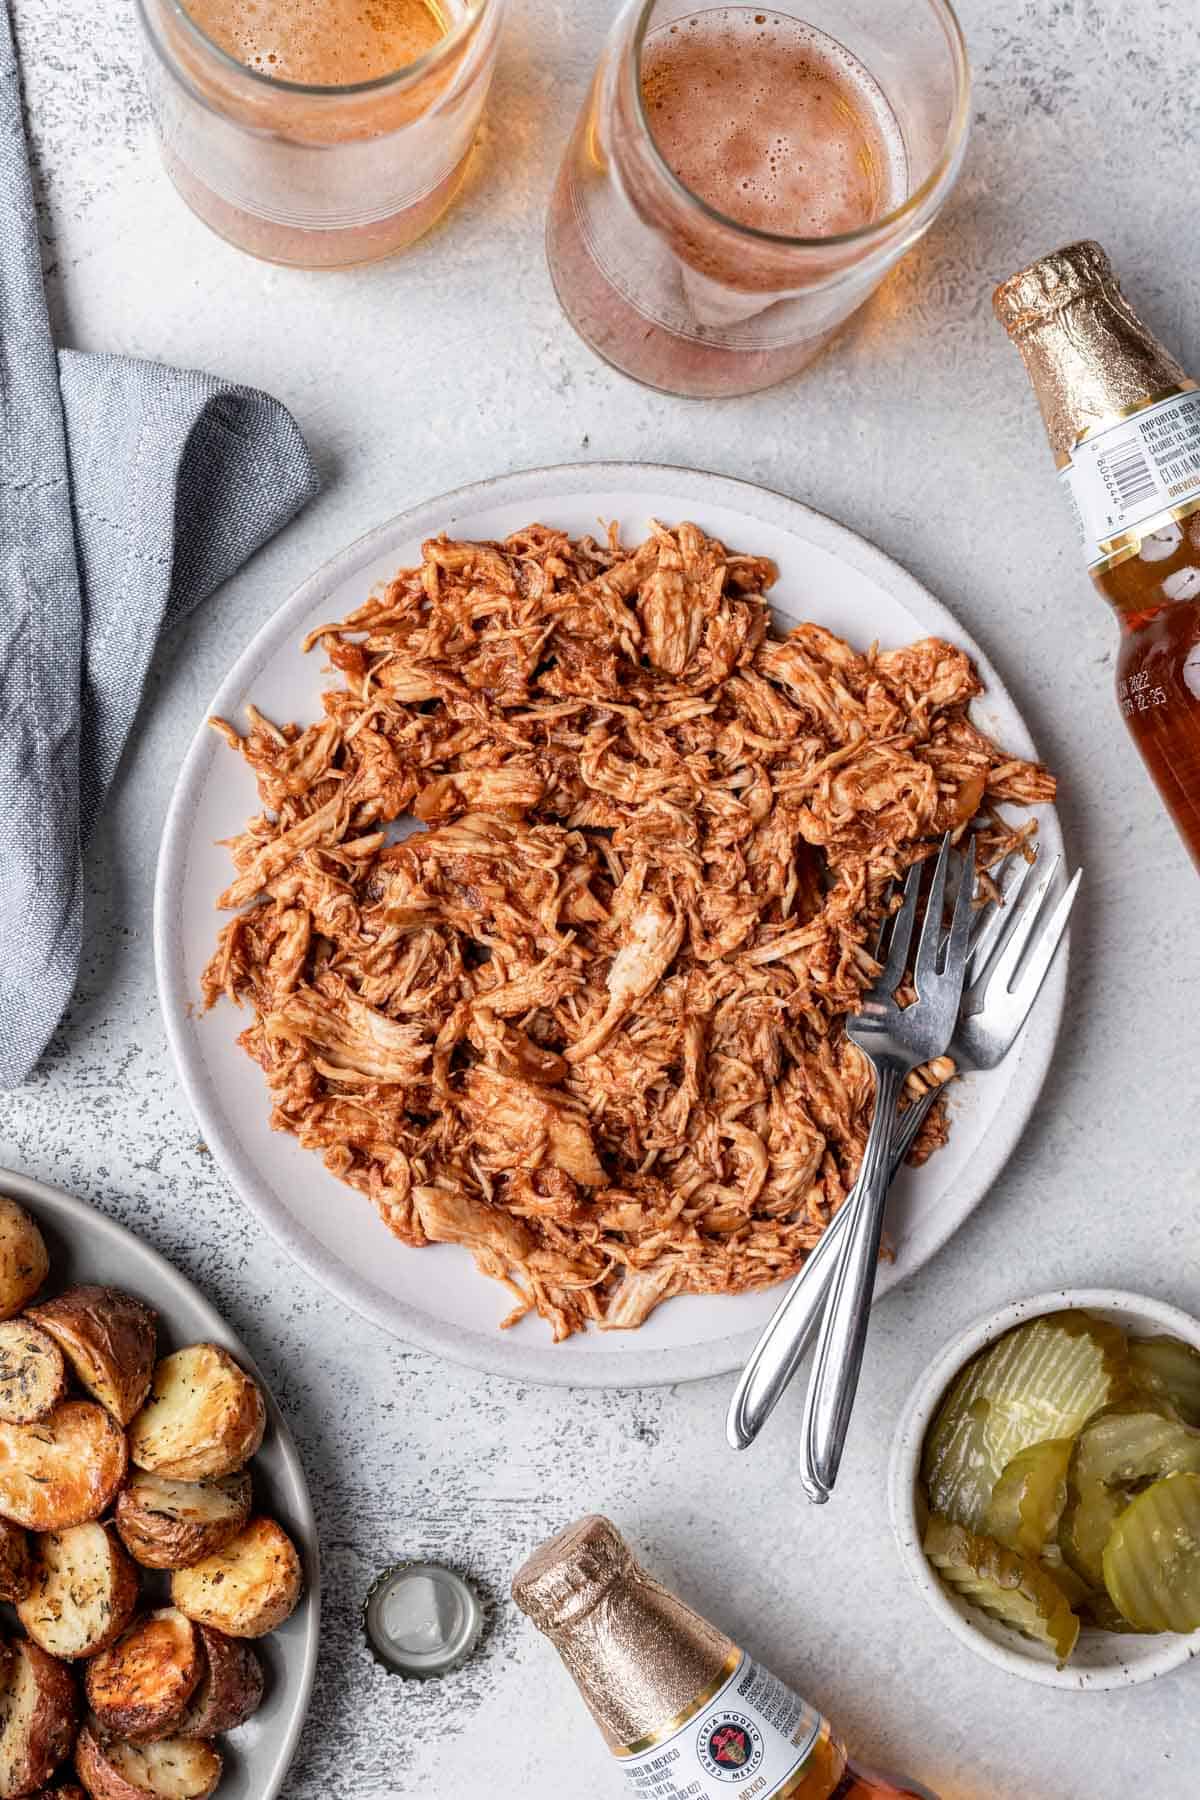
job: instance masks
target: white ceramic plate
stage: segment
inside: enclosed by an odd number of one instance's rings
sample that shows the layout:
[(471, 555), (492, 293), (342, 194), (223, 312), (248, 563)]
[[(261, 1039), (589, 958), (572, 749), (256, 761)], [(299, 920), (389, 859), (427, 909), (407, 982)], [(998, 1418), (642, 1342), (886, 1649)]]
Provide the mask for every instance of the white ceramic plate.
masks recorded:
[[(213, 901), (229, 879), (228, 855), (217, 842), (238, 832), (259, 806), (251, 773), (212, 732), (202, 725), (184, 763), (164, 830), (158, 873), (155, 928), (160, 995), (172, 1050), (204, 1136), (242, 1197), (309, 1272), (362, 1314), (413, 1343), (483, 1370), (544, 1382), (612, 1386), (673, 1382), (723, 1373), (740, 1366), (779, 1296), (682, 1297), (664, 1304), (636, 1333), (587, 1333), (554, 1347), (541, 1320), (529, 1317), (508, 1333), (496, 1329), (510, 1302), (459, 1247), (407, 1248), (391, 1237), (367, 1201), (338, 1182), (288, 1135), (271, 1132), (265, 1086), (235, 1042), (245, 1018), (224, 1005), (205, 1016), (196, 1010), (200, 978), (220, 925)], [(300, 656), (299, 643), (310, 628), (347, 613), (400, 567), (417, 563), (422, 539), (443, 529), (464, 538), (498, 538), (535, 519), (581, 534), (616, 518), (626, 541), (640, 541), (652, 516), (672, 523), (688, 517), (732, 546), (774, 558), (781, 574), (771, 599), (781, 628), (810, 617), (859, 644), (899, 645), (932, 632), (962, 645), (974, 659), (988, 690), (976, 712), (981, 725), (1017, 754), (1034, 754), (1018, 710), (979, 648), (940, 604), (901, 568), (844, 527), (781, 495), (716, 475), (639, 464), (587, 464), (523, 472), (463, 489), (413, 508), (350, 547), (311, 577), (260, 631), (214, 697), (210, 711), (237, 720), (250, 699), (275, 719), (308, 722), (318, 716), (323, 658)], [(998, 1071), (959, 1084), (951, 1143), (918, 1173), (904, 1172), (894, 1190), (889, 1226), (897, 1258), (880, 1270), (880, 1294), (914, 1272), (939, 1248), (986, 1192), (1019, 1137), (1047, 1071), (1063, 1005), (1067, 958), (1060, 954), (1023, 1041)], [(1051, 808), (1040, 822), (1046, 850), (1062, 848), (1057, 817)]]
[[(305, 1476), (294, 1441), (251, 1356), (201, 1293), (163, 1258), (132, 1233), (69, 1194), (10, 1171), (0, 1169), (0, 1191), (27, 1207), (44, 1235), (51, 1262), (47, 1293), (83, 1281), (122, 1286), (158, 1311), (160, 1352), (205, 1340), (224, 1346), (259, 1382), (266, 1398), (268, 1424), (264, 1442), (252, 1465), (256, 1509), (279, 1519), (298, 1547), (304, 1567), (306, 1593), (285, 1625), (257, 1643), (268, 1673), (263, 1706), (242, 1728), (219, 1739), (225, 1765), (217, 1800), (273, 1800), (281, 1792), (308, 1708), (317, 1659), (319, 1608), (317, 1529)], [(153, 1575), (147, 1570), (144, 1586), (152, 1592)]]
[(893, 1442), (888, 1479), (891, 1520), (902, 1561), (913, 1584), (939, 1620), (968, 1648), (995, 1666), (1037, 1684), (1071, 1691), (1108, 1690), (1150, 1682), (1200, 1656), (1200, 1633), (1140, 1635), (1084, 1630), (1066, 1667), (1059, 1668), (1051, 1650), (1024, 1637), (966, 1602), (943, 1583), (923, 1553), (918, 1489), (921, 1454), (925, 1436), (945, 1392), (961, 1368), (988, 1345), (1019, 1324), (1050, 1312), (1080, 1310), (1096, 1314), (1135, 1336), (1171, 1336), (1200, 1350), (1200, 1321), (1177, 1308), (1153, 1298), (1117, 1290), (1068, 1289), (1038, 1295), (1012, 1304), (973, 1322), (944, 1348), (919, 1381), (900, 1416)]

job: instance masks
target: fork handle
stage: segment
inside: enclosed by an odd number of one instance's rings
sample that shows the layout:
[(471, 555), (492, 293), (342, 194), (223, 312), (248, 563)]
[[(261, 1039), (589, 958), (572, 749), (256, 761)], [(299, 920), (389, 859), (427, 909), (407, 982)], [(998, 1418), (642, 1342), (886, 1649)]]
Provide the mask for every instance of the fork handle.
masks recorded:
[[(857, 1201), (858, 1183), (830, 1222), (765, 1327), (740, 1376), (731, 1399), (726, 1420), (726, 1438), (732, 1448), (743, 1449), (753, 1442), (797, 1371), (817, 1332), (835, 1271), (835, 1263)], [(894, 1179), (939, 1090), (932, 1090), (907, 1109), (897, 1124), (891, 1147), (889, 1182)]]
[(876, 1063), (876, 1106), (858, 1180), (854, 1211), (841, 1254), (837, 1260), (806, 1399), (801, 1437), (801, 1479), (809, 1498), (819, 1503), (827, 1500), (835, 1484), (863, 1360), (891, 1170), (891, 1147), (896, 1105), (904, 1082), (904, 1071), (897, 1063)]
[(740, 1376), (731, 1399), (726, 1420), (726, 1439), (734, 1449), (744, 1449), (754, 1440), (797, 1371), (819, 1325), (835, 1269), (836, 1262), (855, 1203), (855, 1189), (834, 1216), (787, 1291), (758, 1340)]

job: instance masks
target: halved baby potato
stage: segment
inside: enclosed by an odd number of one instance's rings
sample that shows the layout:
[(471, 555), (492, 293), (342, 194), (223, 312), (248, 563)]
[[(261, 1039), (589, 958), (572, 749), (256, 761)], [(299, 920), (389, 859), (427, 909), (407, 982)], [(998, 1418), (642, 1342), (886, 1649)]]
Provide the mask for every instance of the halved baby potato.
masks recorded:
[(89, 1401), (66, 1401), (42, 1420), (24, 1426), (0, 1422), (0, 1515), (33, 1531), (55, 1531), (98, 1518), (104, 1511), (121, 1485), (128, 1464), (125, 1434), (105, 1409)]
[(179, 1737), (139, 1746), (122, 1742), (103, 1742), (89, 1724), (80, 1734), (75, 1753), (76, 1771), (91, 1800), (146, 1800), (147, 1795), (159, 1800), (207, 1800), (217, 1787), (222, 1774), (222, 1759), (213, 1746), (201, 1740)]
[(0, 1322), (0, 1420), (17, 1424), (31, 1423), (45, 1416), (65, 1397), (67, 1382), (65, 1360), (53, 1338), (28, 1319), (13, 1318)]
[(43, 1651), (37, 1644), (20, 1639), (12, 1641), (0, 1672), (0, 1796), (24, 1795), (46, 1783), (72, 1748), (78, 1719), (78, 1692), (71, 1667)]
[(14, 1604), (23, 1599), (29, 1588), (32, 1578), (32, 1556), (29, 1539), (24, 1529), (0, 1517), (0, 1600)]
[(139, 1470), (119, 1496), (115, 1516), (117, 1529), (130, 1554), (144, 1566), (163, 1569), (184, 1568), (219, 1549), (240, 1531), (251, 1514), (251, 1480), (248, 1471), (243, 1470), (204, 1482), (185, 1481)]
[(9, 1196), (0, 1195), (0, 1319), (7, 1319), (19, 1313), (39, 1290), (49, 1271), (49, 1256), (40, 1230), (30, 1215)]
[(180, 1350), (161, 1360), (155, 1369), (149, 1398), (130, 1426), (130, 1448), (133, 1461), (141, 1468), (183, 1480), (196, 1480), (228, 1474), (243, 1466), (260, 1447), (266, 1424), (265, 1404), (259, 1388), (226, 1351), (213, 1344), (199, 1344)]
[(253, 1715), (261, 1703), (264, 1689), (264, 1671), (257, 1652), (249, 1641), (230, 1637), (208, 1626), (200, 1625), (198, 1629), (204, 1653), (204, 1672), (180, 1727), (181, 1735), (208, 1738), (237, 1728)]
[(175, 1606), (194, 1620), (237, 1638), (258, 1638), (282, 1624), (298, 1603), (302, 1585), (301, 1565), (294, 1545), (282, 1527), (269, 1518), (253, 1518), (241, 1532), (218, 1552), (171, 1576), (171, 1596)]
[(111, 1647), (89, 1660), (84, 1678), (87, 1701), (103, 1735), (146, 1743), (175, 1734), (203, 1672), (202, 1653), (198, 1634), (193, 1622), (172, 1606), (156, 1610), (133, 1623)]
[(16, 1608), (27, 1634), (46, 1652), (67, 1660), (90, 1657), (110, 1646), (124, 1630), (137, 1607), (139, 1575), (110, 1529), (101, 1523), (90, 1522), (38, 1537), (35, 1547), (30, 1590)]
[(149, 1391), (156, 1358), (156, 1314), (140, 1300), (116, 1287), (86, 1284), (76, 1286), (30, 1310), (28, 1316), (55, 1340), (69, 1362), (80, 1385), (124, 1426), (139, 1411)]

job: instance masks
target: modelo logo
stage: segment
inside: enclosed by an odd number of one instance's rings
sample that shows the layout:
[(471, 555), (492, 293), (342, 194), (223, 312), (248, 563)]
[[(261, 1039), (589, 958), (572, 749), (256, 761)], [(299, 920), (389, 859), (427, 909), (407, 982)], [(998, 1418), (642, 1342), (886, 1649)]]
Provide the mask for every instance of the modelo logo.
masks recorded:
[(765, 1752), (761, 1733), (753, 1718), (734, 1710), (724, 1709), (709, 1715), (700, 1727), (697, 1742), (698, 1759), (706, 1774), (718, 1781), (733, 1784), (740, 1783), (756, 1773), (762, 1763)]

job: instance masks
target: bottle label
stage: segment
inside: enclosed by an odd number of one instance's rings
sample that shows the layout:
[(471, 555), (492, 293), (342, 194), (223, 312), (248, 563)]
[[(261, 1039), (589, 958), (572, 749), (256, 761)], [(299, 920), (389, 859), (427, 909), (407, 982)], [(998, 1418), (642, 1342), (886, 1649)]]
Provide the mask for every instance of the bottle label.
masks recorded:
[(1073, 448), (1058, 472), (1074, 509), (1089, 570), (1095, 573), (1137, 553), (1143, 538), (1172, 520), (1200, 509), (1200, 393), (1193, 388), (1146, 404), (1132, 413), (1092, 429)]
[(618, 1752), (629, 1785), (644, 1800), (733, 1800), (734, 1795), (757, 1800), (780, 1800), (796, 1791), (824, 1728), (823, 1718), (767, 1670), (743, 1653), (717, 1688), (654, 1739), (642, 1741)]

